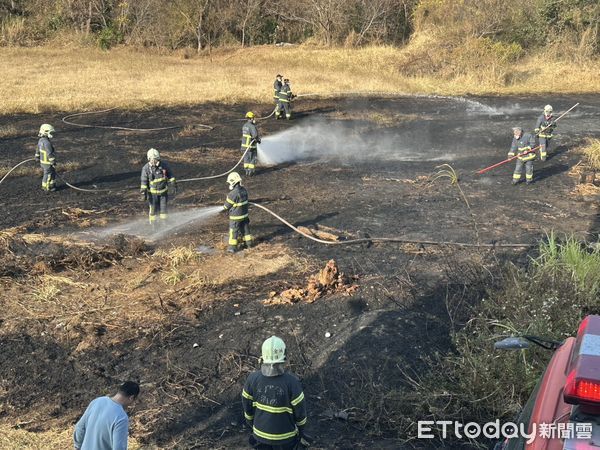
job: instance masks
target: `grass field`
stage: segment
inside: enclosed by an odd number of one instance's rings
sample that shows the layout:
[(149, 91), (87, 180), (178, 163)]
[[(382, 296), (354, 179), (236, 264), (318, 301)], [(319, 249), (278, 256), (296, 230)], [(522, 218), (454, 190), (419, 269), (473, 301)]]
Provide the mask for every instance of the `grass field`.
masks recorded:
[(273, 78), (277, 72), (290, 78), (294, 93), (327, 95), (342, 92), (383, 92), (463, 95), (468, 94), (528, 94), (600, 92), (600, 60), (577, 64), (549, 60), (541, 55), (520, 61), (513, 72), (511, 66), (475, 68), (451, 77), (426, 74), (408, 76), (417, 57), (427, 50), (421, 46), (402, 49), (390, 47), (370, 47), (358, 49), (333, 49), (305, 46), (283, 47), (257, 47), (242, 49), (222, 49), (198, 56), (182, 52), (168, 54), (120, 48), (106, 52), (92, 48), (39, 47), (35, 48), (1, 48), (0, 52), (3, 62), (3, 82), (0, 86), (0, 94), (4, 100), (0, 106), (0, 114), (23, 112), (38, 113), (51, 110), (72, 111), (114, 106), (124, 108), (141, 109), (152, 106), (189, 105), (213, 101), (232, 104), (247, 102), (270, 102)]

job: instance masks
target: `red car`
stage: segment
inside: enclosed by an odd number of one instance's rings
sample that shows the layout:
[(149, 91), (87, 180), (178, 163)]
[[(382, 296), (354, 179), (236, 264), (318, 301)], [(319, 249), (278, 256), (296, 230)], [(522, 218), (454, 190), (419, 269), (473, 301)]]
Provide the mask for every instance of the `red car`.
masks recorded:
[(576, 338), (571, 337), (560, 343), (527, 336), (523, 338), (510, 338), (496, 344), (496, 348), (525, 348), (527, 340), (556, 350), (546, 370), (519, 416), (518, 423), (527, 428), (530, 438), (520, 437), (512, 437), (496, 445), (496, 450), (600, 450), (600, 315), (591, 315), (582, 320)]

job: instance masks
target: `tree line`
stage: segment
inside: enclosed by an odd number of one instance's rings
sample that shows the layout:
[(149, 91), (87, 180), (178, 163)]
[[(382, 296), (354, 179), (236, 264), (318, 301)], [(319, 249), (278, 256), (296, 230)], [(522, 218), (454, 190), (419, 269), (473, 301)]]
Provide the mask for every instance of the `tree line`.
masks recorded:
[(309, 42), (328, 46), (401, 45), (407, 42), (414, 32), (430, 32), (439, 36), (454, 36), (458, 33), (477, 33), (478, 37), (516, 44), (523, 48), (542, 47), (566, 38), (575, 46), (584, 46), (588, 54), (600, 54), (600, 2), (595, 0), (397, 0), (91, 0), (0, 0), (0, 45), (39, 45), (62, 33), (75, 35), (106, 48), (119, 44), (171, 49), (193, 48), (199, 51), (220, 46), (247, 46), (282, 43), (300, 44)]

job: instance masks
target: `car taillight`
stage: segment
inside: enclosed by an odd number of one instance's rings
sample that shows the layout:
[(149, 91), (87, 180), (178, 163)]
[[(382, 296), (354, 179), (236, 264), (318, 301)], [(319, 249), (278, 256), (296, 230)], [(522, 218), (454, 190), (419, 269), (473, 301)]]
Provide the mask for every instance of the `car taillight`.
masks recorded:
[(583, 320), (580, 326), (568, 370), (568, 375), (563, 393), (564, 401), (569, 404), (578, 405), (586, 412), (594, 414), (600, 413), (600, 315), (590, 315)]
[(595, 402), (600, 403), (600, 383), (594, 381), (584, 380), (578, 380), (576, 372), (572, 371), (568, 376), (564, 391), (565, 402), (572, 404), (577, 404), (581, 402)]

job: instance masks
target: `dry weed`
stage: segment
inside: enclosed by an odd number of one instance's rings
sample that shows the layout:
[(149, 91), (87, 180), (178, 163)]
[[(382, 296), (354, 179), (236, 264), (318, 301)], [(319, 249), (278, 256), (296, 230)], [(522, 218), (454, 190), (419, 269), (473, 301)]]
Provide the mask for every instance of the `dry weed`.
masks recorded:
[(18, 135), (18, 131), (17, 128), (13, 125), (2, 125), (4, 126), (0, 126), (0, 138), (4, 139), (14, 137)]
[[(244, 102), (270, 102), (274, 67), (279, 67), (292, 81), (294, 90), (299, 94), (319, 93), (333, 97), (341, 92), (410, 92), (448, 94), (482, 93), (513, 94), (539, 92), (540, 85), (552, 93), (600, 91), (599, 62), (592, 60), (576, 65), (547, 60), (542, 54), (519, 61), (519, 73), (536, 73), (534, 77), (517, 77), (510, 84), (502, 81), (503, 72), (494, 68), (476, 67), (451, 79), (441, 77), (431, 69), (417, 77), (402, 72), (402, 68), (390, 61), (409, 61), (424, 54), (417, 38), (406, 48), (382, 47), (367, 47), (355, 49), (318, 48), (307, 46), (295, 46), (287, 48), (251, 47), (230, 58), (227, 52), (215, 52), (210, 55), (184, 60), (174, 54), (153, 54), (150, 59), (147, 52), (124, 48), (114, 49), (109, 53), (87, 48), (0, 48), (0, 55), (4, 63), (3, 80), (0, 93), (3, 100), (0, 113), (29, 112), (37, 113), (49, 109), (72, 111), (110, 107), (144, 109), (149, 104), (158, 106), (191, 105), (207, 102), (239, 103)], [(59, 61), (60, 64), (45, 65), (48, 60)], [(270, 103), (262, 112), (270, 112)], [(45, 92), (42, 100), (38, 92)], [(108, 90), (106, 86), (119, 86)], [(335, 85), (337, 93), (330, 89)]]
[(600, 171), (600, 139), (589, 138), (585, 145), (577, 149), (581, 153), (586, 157), (587, 166), (591, 169)]
[[(0, 448), (4, 449), (21, 450), (36, 450), (65, 449), (73, 447), (73, 431), (72, 427), (62, 430), (54, 430), (38, 432), (33, 432), (7, 425), (0, 425)], [(134, 438), (129, 438), (129, 448), (133, 450), (137, 450), (141, 448)]]

